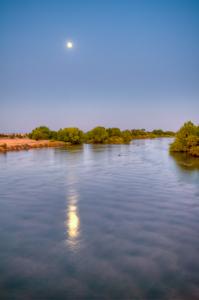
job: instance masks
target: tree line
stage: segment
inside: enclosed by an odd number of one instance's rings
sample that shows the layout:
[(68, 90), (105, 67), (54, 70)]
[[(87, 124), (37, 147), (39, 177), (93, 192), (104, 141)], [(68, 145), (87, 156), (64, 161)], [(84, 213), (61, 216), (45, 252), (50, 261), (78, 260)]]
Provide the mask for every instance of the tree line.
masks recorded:
[(21, 138), (21, 139), (28, 136), (26, 135), (28, 134), (14, 133), (0, 133), (0, 138), (7, 138), (12, 139)]
[(190, 121), (185, 123), (184, 124), (176, 134), (175, 140), (174, 141), (170, 146), (170, 151), (173, 152), (184, 152), (188, 153), (193, 156), (198, 156), (199, 158), (199, 126), (195, 125)]
[(57, 131), (50, 130), (47, 126), (41, 126), (32, 130), (32, 131), (29, 135), (30, 139), (41, 140), (50, 140), (61, 141), (72, 144), (92, 143), (93, 144), (120, 144), (129, 143), (133, 139), (149, 138), (164, 137), (171, 137), (175, 135), (175, 133), (171, 131), (164, 131), (160, 129), (151, 131), (147, 131), (144, 129), (121, 130), (118, 128), (106, 128), (102, 126), (98, 126), (87, 132), (83, 132), (83, 131), (76, 127), (62, 128)]

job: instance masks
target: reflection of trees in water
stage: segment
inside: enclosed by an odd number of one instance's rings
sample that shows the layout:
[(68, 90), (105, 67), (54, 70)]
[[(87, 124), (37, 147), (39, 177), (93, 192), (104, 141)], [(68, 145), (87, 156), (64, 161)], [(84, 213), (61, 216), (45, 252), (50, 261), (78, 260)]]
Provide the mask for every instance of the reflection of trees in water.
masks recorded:
[(79, 144), (81, 145), (67, 145), (61, 148), (68, 151), (67, 152), (71, 153), (72, 154), (78, 152), (76, 153), (83, 151), (83, 144)]
[(174, 159), (176, 163), (181, 169), (190, 171), (199, 170), (199, 158), (188, 155), (190, 154), (177, 152), (173, 152), (169, 155)]

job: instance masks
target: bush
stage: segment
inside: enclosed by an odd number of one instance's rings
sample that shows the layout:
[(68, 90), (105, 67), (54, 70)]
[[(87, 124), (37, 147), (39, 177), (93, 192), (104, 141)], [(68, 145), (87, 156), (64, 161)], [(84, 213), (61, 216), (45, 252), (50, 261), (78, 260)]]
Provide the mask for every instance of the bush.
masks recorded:
[(90, 131), (86, 133), (85, 138), (88, 143), (105, 143), (107, 140), (109, 136), (108, 137), (108, 133), (104, 127), (99, 126), (97, 127), (96, 127)]
[(120, 129), (118, 128), (110, 128), (106, 129), (106, 130), (108, 134), (108, 136), (109, 138), (114, 137), (121, 137), (122, 134)]
[(189, 121), (184, 124), (177, 133), (176, 136), (175, 140), (170, 146), (170, 151), (173, 152), (187, 152), (195, 156), (199, 156), (198, 152), (199, 144), (199, 126), (194, 125), (191, 121)]
[(77, 128), (63, 128), (65, 129), (60, 129), (57, 133), (57, 140), (70, 143), (73, 144), (81, 144), (83, 141), (83, 132)]
[(29, 136), (31, 139), (40, 140), (47, 140), (51, 138), (51, 132), (49, 128), (45, 126), (41, 126), (36, 128), (29, 134)]
[(122, 136), (124, 143), (129, 143), (132, 139), (131, 131), (129, 130), (126, 130), (122, 131)]
[(57, 140), (58, 134), (56, 131), (51, 131), (50, 134), (50, 139), (55, 140)]

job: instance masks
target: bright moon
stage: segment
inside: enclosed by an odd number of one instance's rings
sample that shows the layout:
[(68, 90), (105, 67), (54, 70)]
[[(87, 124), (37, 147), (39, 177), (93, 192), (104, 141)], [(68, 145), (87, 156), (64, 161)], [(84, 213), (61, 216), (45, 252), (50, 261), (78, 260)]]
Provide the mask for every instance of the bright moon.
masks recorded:
[(66, 44), (67, 48), (69, 49), (73, 48), (73, 43), (70, 41), (69, 40)]

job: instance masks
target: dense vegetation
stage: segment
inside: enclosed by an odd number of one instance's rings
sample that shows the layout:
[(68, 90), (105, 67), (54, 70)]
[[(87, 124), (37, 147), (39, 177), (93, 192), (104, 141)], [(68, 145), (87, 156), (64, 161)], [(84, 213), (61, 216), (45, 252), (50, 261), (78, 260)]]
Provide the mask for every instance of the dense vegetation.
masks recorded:
[(85, 134), (84, 139), (86, 143), (91, 143), (98, 144), (96, 143), (114, 144), (118, 144), (129, 143), (132, 139), (131, 132), (128, 130), (121, 131), (119, 128), (110, 128), (106, 129), (105, 127), (99, 127), (96, 127)]
[(29, 135), (30, 139), (41, 140), (52, 140), (63, 141), (67, 143), (74, 144), (88, 143), (99, 144), (118, 144), (129, 143), (132, 139), (166, 137), (174, 136), (175, 133), (168, 131), (164, 131), (160, 129), (149, 132), (145, 131), (145, 129), (140, 129), (124, 130), (122, 131), (118, 128), (107, 128), (100, 126), (96, 127), (89, 131), (85, 133), (79, 129), (75, 127), (61, 129), (57, 131), (53, 131), (45, 126), (41, 126), (34, 129)]
[(61, 141), (72, 144), (80, 144), (84, 141), (83, 140), (84, 135), (82, 131), (77, 128), (68, 128), (60, 129), (58, 132), (50, 130), (48, 127), (44, 126), (41, 126), (36, 128), (29, 134), (29, 136), (31, 139), (40, 140), (56, 140)]
[(152, 131), (147, 131), (144, 129), (132, 129), (131, 132), (132, 138), (140, 139), (145, 138), (149, 138), (166, 137), (171, 137), (175, 136), (175, 132), (171, 131), (164, 131), (161, 129), (156, 129)]
[(48, 127), (45, 126), (41, 126), (36, 128), (29, 134), (29, 136), (31, 139), (40, 140), (47, 140), (52, 138), (51, 131)]
[(186, 152), (194, 156), (198, 156), (199, 158), (199, 126), (195, 125), (190, 121), (184, 124), (177, 133), (176, 136), (175, 141), (171, 144), (170, 149), (171, 152)]
[(57, 140), (62, 141), (73, 144), (81, 144), (83, 141), (84, 136), (83, 131), (82, 131), (77, 128), (63, 128), (65, 129), (60, 129), (57, 133)]

